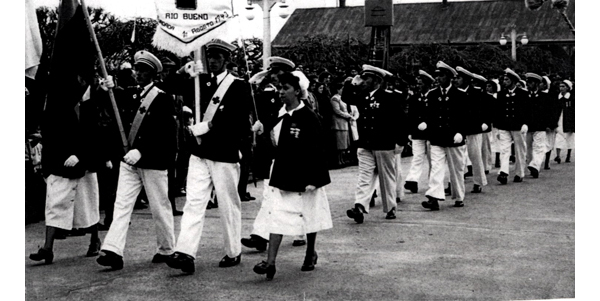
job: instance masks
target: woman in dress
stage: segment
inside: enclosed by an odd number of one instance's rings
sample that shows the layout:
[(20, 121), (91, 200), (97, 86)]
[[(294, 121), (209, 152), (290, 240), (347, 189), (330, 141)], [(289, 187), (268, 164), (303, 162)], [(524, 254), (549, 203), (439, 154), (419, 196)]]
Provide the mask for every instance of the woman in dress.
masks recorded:
[(571, 151), (574, 147), (575, 141), (575, 95), (572, 82), (568, 80), (563, 80), (559, 86), (560, 92), (558, 97), (562, 107), (562, 112), (559, 118), (559, 125), (555, 143), (557, 157), (553, 160), (559, 164), (561, 163), (561, 149), (568, 149), (565, 161), (567, 163), (571, 161)]
[(279, 121), (272, 131), (273, 142), (276, 146), (275, 157), (272, 167), (268, 190), (265, 194), (265, 198), (270, 198), (273, 205), (268, 212), (267, 225), (270, 234), (268, 249), (268, 258), (255, 266), (253, 270), (258, 274), (266, 274), (268, 280), (272, 280), (276, 271), (275, 263), (277, 254), (283, 235), (298, 235), (307, 234), (307, 246), (305, 258), (301, 270), (306, 271), (314, 270), (318, 257), (315, 247), (317, 232), (321, 230), (332, 228), (332, 221), (328, 202), (324, 186), (330, 183), (330, 179), (325, 160), (324, 141), (318, 116), (301, 101), (308, 85), (308, 80), (302, 81), (304, 86), (301, 90), (300, 78), (306, 79), (301, 72), (296, 71), (292, 73), (287, 72), (279, 76), (280, 83), (279, 95), (284, 104), (279, 113)]
[(335, 93), (330, 100), (333, 111), (331, 129), (333, 133), (336, 144), (337, 156), (337, 166), (341, 167), (345, 165), (344, 154), (348, 150), (350, 145), (349, 126), (349, 122), (353, 116), (347, 111), (347, 104), (343, 102), (341, 96), (343, 88), (343, 83), (338, 83), (333, 85)]

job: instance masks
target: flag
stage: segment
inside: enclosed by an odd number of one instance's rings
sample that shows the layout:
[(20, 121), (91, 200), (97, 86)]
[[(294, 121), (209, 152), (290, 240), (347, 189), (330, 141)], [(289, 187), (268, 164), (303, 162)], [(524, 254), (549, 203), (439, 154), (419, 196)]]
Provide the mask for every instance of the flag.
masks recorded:
[(234, 18), (238, 17), (235, 13), (233, 7), (233, 0), (195, 1), (197, 0), (155, 0), (158, 19), (158, 26), (155, 34), (153, 38), (153, 45), (159, 48), (167, 50), (181, 56), (186, 56), (198, 49), (212, 39), (217, 38), (226, 41), (234, 41), (239, 35), (239, 27), (236, 22), (232, 22)]
[(34, 79), (41, 59), (43, 48), (36, 12), (33, 0), (26, 0), (25, 3), (25, 76)]

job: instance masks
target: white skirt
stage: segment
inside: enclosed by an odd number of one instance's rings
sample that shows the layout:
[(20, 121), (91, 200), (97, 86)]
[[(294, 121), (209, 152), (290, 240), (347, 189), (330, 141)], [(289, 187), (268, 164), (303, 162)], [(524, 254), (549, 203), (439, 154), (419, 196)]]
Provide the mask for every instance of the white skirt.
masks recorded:
[(284, 191), (268, 185), (264, 195), (272, 205), (268, 210), (266, 227), (269, 233), (287, 235), (302, 235), (332, 228), (332, 220), (327, 196), (324, 187), (322, 187), (310, 192), (294, 192)]
[(45, 215), (46, 225), (67, 230), (74, 228), (87, 228), (99, 222), (99, 199), (97, 175), (86, 171), (85, 176), (78, 179), (70, 179), (52, 175), (48, 176), (47, 183), (46, 208)]
[(575, 143), (575, 133), (573, 132), (569, 132), (565, 133), (560, 131), (556, 133), (555, 146), (554, 144), (555, 148), (562, 149), (574, 149)]

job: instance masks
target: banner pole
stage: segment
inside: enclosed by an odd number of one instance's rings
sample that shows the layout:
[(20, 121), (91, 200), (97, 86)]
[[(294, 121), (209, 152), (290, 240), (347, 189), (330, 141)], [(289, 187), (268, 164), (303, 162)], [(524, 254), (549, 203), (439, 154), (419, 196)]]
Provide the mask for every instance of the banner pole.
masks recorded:
[[(87, 8), (84, 0), (80, 0), (87, 25), (91, 37), (95, 46), (103, 77), (107, 78), (108, 76), (101, 50), (94, 31), (92, 25)], [(128, 151), (129, 147), (125, 133), (115, 99), (112, 89), (109, 89), (108, 92), (111, 102), (117, 123), (121, 138), (122, 142), (122, 146), (125, 153), (129, 152)]]

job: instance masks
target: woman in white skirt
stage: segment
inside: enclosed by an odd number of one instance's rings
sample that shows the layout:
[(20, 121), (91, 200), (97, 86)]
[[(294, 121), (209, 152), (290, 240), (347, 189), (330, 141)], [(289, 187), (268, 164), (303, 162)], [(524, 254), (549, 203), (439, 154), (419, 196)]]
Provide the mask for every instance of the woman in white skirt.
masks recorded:
[[(306, 271), (314, 270), (318, 257), (315, 248), (316, 237), (318, 231), (332, 228), (332, 221), (327, 197), (324, 186), (330, 183), (330, 179), (325, 158), (324, 140), (320, 123), (317, 115), (300, 101), (306, 88), (301, 89), (300, 78), (306, 79), (302, 72), (287, 73), (279, 75), (280, 84), (279, 93), (284, 105), (279, 112), (279, 121), (271, 132), (273, 142), (276, 147), (275, 158), (272, 167), (268, 190), (265, 194), (265, 198), (270, 198), (272, 205), (268, 212), (267, 225), (270, 234), (267, 260), (256, 265), (253, 270), (258, 274), (266, 274), (268, 280), (272, 280), (276, 271), (275, 264), (277, 254), (283, 235), (298, 235), (307, 234), (307, 246), (305, 258), (301, 270)], [(307, 86), (308, 82), (302, 82)]]
[(559, 118), (558, 129), (555, 144), (557, 157), (553, 160), (559, 164), (561, 163), (561, 149), (568, 149), (565, 161), (567, 163), (571, 161), (571, 151), (574, 147), (575, 141), (575, 94), (573, 90), (573, 83), (568, 80), (563, 80), (559, 86), (560, 92), (558, 97), (562, 107), (562, 112)]

